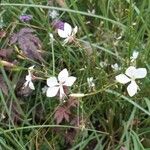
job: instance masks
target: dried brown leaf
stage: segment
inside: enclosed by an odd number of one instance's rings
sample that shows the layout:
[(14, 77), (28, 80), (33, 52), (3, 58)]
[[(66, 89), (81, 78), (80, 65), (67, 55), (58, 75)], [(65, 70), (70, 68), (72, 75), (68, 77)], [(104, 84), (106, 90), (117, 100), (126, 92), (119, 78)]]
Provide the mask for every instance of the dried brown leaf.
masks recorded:
[(28, 58), (40, 61), (40, 62), (44, 62), (44, 60), (38, 50), (39, 49), (41, 48), (41, 42), (40, 40), (34, 32), (36, 31), (30, 28), (23, 28), (17, 33), (13, 34), (10, 40), (10, 44), (14, 44), (17, 43), (23, 52)]
[(68, 122), (69, 122), (69, 118), (70, 110), (68, 110), (68, 108), (64, 106), (60, 106), (60, 108), (59, 106), (55, 112), (54, 119), (55, 119), (57, 124), (60, 124), (63, 120), (64, 119)]
[(6, 59), (11, 57), (13, 50), (14, 49), (0, 49), (0, 57), (1, 57)]
[(79, 101), (75, 98), (74, 97), (70, 97), (67, 102), (67, 106), (68, 108), (73, 107), (77, 107), (79, 105)]

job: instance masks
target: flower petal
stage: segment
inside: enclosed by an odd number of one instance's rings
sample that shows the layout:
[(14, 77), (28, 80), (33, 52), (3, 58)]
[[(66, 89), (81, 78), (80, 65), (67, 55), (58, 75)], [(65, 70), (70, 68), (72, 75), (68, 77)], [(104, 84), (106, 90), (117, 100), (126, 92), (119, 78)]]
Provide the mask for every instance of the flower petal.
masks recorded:
[(27, 87), (30, 81), (26, 81), (24, 84), (25, 87)]
[(133, 59), (137, 59), (137, 58), (139, 54), (139, 52), (137, 51), (133, 51), (133, 54), (132, 55)]
[(65, 82), (68, 78), (69, 74), (66, 68), (64, 69), (58, 74), (58, 78), (59, 82)]
[(30, 70), (34, 70), (35, 65), (31, 66), (27, 69), (29, 70), (32, 71)]
[(130, 78), (134, 77), (136, 69), (134, 66), (131, 66), (127, 68), (125, 74), (130, 77), (132, 77)]
[(73, 27), (72, 36), (73, 36), (77, 33), (78, 29), (78, 27), (76, 25), (74, 29)]
[(57, 95), (59, 88), (59, 86), (55, 87), (49, 87), (46, 92), (46, 96), (49, 97), (55, 97)]
[(146, 77), (147, 73), (147, 72), (146, 68), (138, 68), (137, 70), (136, 68), (135, 75), (134, 74), (135, 78), (142, 78)]
[(128, 83), (129, 81), (130, 83), (130, 79), (124, 74), (120, 74), (116, 76), (116, 80), (121, 83), (124, 84)]
[(68, 35), (64, 30), (60, 29), (57, 30), (59, 36), (62, 38), (67, 38), (68, 36)]
[(63, 42), (63, 46), (69, 42), (70, 37), (67, 37)]
[(30, 72), (27, 76), (26, 74), (26, 79), (25, 77), (26, 81), (31, 81), (32, 79)]
[(76, 80), (76, 77), (70, 76), (70, 78), (69, 76), (63, 85), (68, 86), (72, 86)]
[(65, 22), (64, 25), (64, 31), (68, 34), (66, 35), (70, 36), (72, 32), (72, 28), (71, 25)]
[(33, 90), (35, 90), (35, 88), (33, 82), (30, 81), (29, 84), (29, 88)]
[(134, 96), (137, 92), (138, 86), (135, 81), (130, 81), (132, 82), (128, 85), (127, 90), (130, 97)]
[(57, 85), (59, 85), (56, 77), (51, 77), (47, 79), (47, 84), (49, 87), (53, 87)]
[(64, 30), (60, 29), (56, 30), (58, 31), (58, 35), (62, 38), (66, 38), (70, 36), (72, 31), (72, 27), (67, 23), (64, 23)]
[(63, 87), (64, 86), (60, 86), (59, 92), (59, 96), (60, 100), (62, 100), (66, 94), (65, 93)]

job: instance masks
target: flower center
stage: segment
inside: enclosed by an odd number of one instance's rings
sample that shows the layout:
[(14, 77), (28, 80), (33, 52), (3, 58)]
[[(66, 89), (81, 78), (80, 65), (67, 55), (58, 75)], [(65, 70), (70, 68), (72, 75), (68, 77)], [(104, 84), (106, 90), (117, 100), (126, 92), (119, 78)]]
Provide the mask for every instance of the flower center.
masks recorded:
[(133, 76), (131, 78), (132, 81), (135, 81), (136, 78)]

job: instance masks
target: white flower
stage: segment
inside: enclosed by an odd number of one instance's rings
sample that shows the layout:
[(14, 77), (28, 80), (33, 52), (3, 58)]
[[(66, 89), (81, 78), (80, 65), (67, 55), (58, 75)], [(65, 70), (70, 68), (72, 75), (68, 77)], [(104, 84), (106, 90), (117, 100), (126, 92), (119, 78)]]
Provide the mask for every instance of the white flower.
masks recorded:
[(49, 10), (49, 15), (52, 19), (56, 19), (59, 15), (58, 11), (54, 10), (50, 11), (52, 10)]
[(65, 22), (64, 24), (64, 28), (62, 29), (58, 29), (57, 32), (58, 30), (58, 34), (60, 37), (65, 39), (64, 41), (64, 45), (65, 44), (69, 42), (72, 42), (74, 39), (74, 37), (78, 30), (78, 28), (76, 25), (75, 28), (72, 28), (71, 25)]
[(42, 93), (45, 94), (48, 88), (49, 87), (45, 86), (42, 88)]
[(137, 91), (139, 88), (135, 81), (135, 79), (139, 79), (143, 78), (147, 75), (147, 71), (146, 68), (140, 68), (136, 69), (134, 66), (130, 66), (130, 67), (126, 69), (125, 74), (120, 74), (116, 76), (116, 80), (121, 83), (124, 84), (129, 83), (128, 87), (127, 85), (127, 89), (129, 96), (133, 97), (131, 96), (134, 96), (137, 92)]
[(119, 65), (116, 63), (110, 66), (116, 71), (121, 70), (121, 66), (120, 68)]
[(49, 33), (50, 40), (54, 40), (53, 34), (51, 33)]
[(87, 81), (89, 88), (91, 88), (95, 87), (95, 83), (93, 81), (93, 77), (89, 77), (88, 76)]
[(34, 83), (33, 85), (32, 78), (32, 73), (31, 73), (34, 67), (35, 66), (32, 66), (28, 68), (28, 76), (27, 74), (25, 80), (27, 81), (24, 83), (24, 87), (25, 87), (29, 86), (30, 89), (35, 90)]
[(99, 63), (102, 68), (107, 67), (108, 66), (107, 62), (103, 61), (102, 61)]
[(64, 86), (68, 86), (69, 87), (73, 85), (76, 79), (76, 77), (71, 76), (70, 77), (68, 72), (67, 69), (63, 69), (58, 75), (58, 81), (56, 77), (51, 77), (47, 79), (47, 83), (48, 87), (46, 94), (47, 97), (55, 97), (59, 91), (59, 98), (62, 99), (63, 99), (66, 94), (65, 94), (64, 90)]
[(95, 9), (89, 10), (88, 8), (87, 12), (93, 14), (95, 14)]
[(133, 53), (131, 57), (130, 56), (131, 62), (132, 62), (136, 60), (139, 54), (139, 52), (135, 51), (133, 51)]

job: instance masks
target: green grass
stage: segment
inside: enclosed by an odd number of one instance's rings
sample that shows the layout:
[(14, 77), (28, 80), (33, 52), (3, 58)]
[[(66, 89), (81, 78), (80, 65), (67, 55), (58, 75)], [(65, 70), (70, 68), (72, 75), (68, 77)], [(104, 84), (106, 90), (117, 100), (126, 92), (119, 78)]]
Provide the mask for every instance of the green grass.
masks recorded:
[[(3, 30), (6, 31), (6, 36), (0, 39), (0, 49), (13, 48), (14, 52), (11, 59), (18, 62), (16, 68), (9, 70), (0, 63), (0, 74), (4, 79), (8, 87), (8, 93), (7, 97), (0, 89), (0, 149), (17, 150), (64, 150), (68, 149), (75, 150), (119, 150), (124, 147), (128, 150), (146, 150), (150, 149), (150, 77), (149, 73), (150, 71), (150, 2), (149, 0), (86, 0), (66, 0), (66, 7), (62, 7), (56, 2), (52, 5), (48, 5), (47, 0), (16, 0), (12, 1), (8, 0), (2, 0), (0, 7), (0, 18), (3, 18)], [(46, 84), (46, 79), (51, 76), (56, 75), (64, 68), (67, 68), (71, 74), (78, 78), (71, 90), (72, 93), (85, 93), (84, 97), (78, 98), (79, 103), (78, 107), (72, 109), (72, 116), (69, 122), (64, 121), (57, 126), (54, 116), (56, 108), (63, 104), (56, 98), (49, 98), (44, 95), (41, 90)], [(46, 63), (42, 64), (29, 59), (22, 59), (18, 57), (17, 49), (19, 49), (19, 45), (9, 45), (9, 39), (11, 34), (19, 31), (23, 27), (31, 27), (36, 30), (36, 33), (42, 42), (42, 46), (43, 56)], [(139, 56), (136, 61), (135, 65), (139, 68), (143, 67), (147, 69), (148, 73), (146, 78), (139, 80), (138, 84), (141, 90), (133, 97), (129, 97), (125, 87), (115, 81), (115, 76), (124, 72), (131, 64), (130, 57), (135, 49), (139, 52)], [(77, 25), (79, 28), (77, 35), (77, 42), (62, 46), (63, 39), (59, 38), (52, 27), (52, 20), (48, 15), (48, 10), (55, 10), (59, 11), (61, 20), (68, 22), (73, 26)], [(34, 82), (36, 90), (32, 92), (30, 96), (26, 97), (16, 95), (15, 88), (17, 84), (27, 73), (27, 68), (35, 64), (36, 75), (42, 78)], [(33, 19), (28, 23), (20, 22), (18, 18), (22, 13), (33, 14)], [(95, 86), (95, 90), (89, 91), (87, 81), (87, 77), (94, 77)], [(123, 68), (119, 71), (115, 72), (110, 66), (116, 62)], [(73, 117), (78, 119), (79, 126), (71, 124)], [(16, 114), (15, 109), (21, 118), (18, 123), (14, 118)], [(50, 42), (49, 33), (53, 33), (55, 41)], [(95, 14), (87, 13), (88, 9), (95, 9)], [(102, 67), (100, 66), (100, 62), (105, 62), (109, 65)], [(121, 40), (117, 38), (121, 36)], [(2, 118), (4, 114), (6, 118)]]

